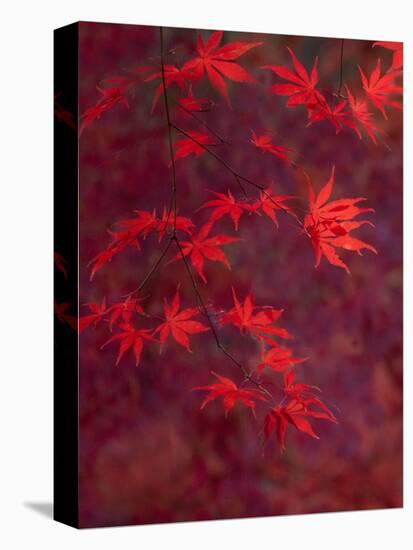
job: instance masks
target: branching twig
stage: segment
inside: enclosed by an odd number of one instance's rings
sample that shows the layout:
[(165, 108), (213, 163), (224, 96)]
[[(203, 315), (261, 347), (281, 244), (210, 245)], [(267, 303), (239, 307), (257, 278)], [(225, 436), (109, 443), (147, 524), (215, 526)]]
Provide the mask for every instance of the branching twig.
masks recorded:
[(176, 244), (186, 269), (199, 305), (207, 320), (212, 332), (217, 348), (235, 364), (242, 372), (246, 380), (249, 381), (255, 385), (263, 392), (272, 398), (272, 394), (259, 382), (252, 377), (245, 368), (223, 345), (219, 337), (218, 333), (206, 306), (199, 289), (196, 281), (181, 245), (176, 235), (172, 237)]
[(191, 111), (178, 102), (175, 102), (177, 106), (187, 114), (191, 116), (196, 121), (204, 126), (206, 130), (219, 140), (222, 144), (228, 144), (228, 141), (225, 140), (202, 119), (196, 115), (193, 111)]
[(165, 71), (164, 55), (163, 32), (162, 26), (160, 28), (160, 38), (161, 60), (161, 70), (163, 93), (165, 109), (165, 114), (167, 123), (169, 148), (171, 160), (172, 178), (172, 191), (171, 202), (166, 221), (166, 226), (167, 228), (172, 208), (174, 213), (173, 224), (173, 230), (175, 235), (176, 229), (177, 208), (176, 197), (176, 171), (174, 157), (172, 136), (170, 116)]
[(166, 255), (172, 243), (173, 237), (171, 236), (168, 241), (167, 245), (158, 257), (154, 264), (153, 264), (151, 268), (138, 287), (134, 290), (123, 296), (126, 298), (142, 291), (144, 287), (156, 271), (159, 266)]
[[(161, 254), (146, 277), (139, 287), (141, 290), (147, 281), (156, 270), (167, 252), (172, 242), (175, 242), (184, 264), (200, 309), (204, 313), (213, 334), (218, 349), (236, 365), (242, 372), (245, 378), (256, 386), (264, 393), (272, 398), (271, 394), (263, 385), (250, 375), (243, 365), (222, 345), (217, 331), (200, 292), (196, 281), (176, 233), (177, 192), (175, 164), (172, 137), (172, 129), (181, 130), (173, 124), (170, 117), (168, 96), (165, 77), (163, 29), (160, 27), (161, 66), (164, 101), (168, 131), (169, 151), (170, 151), (172, 175), (172, 187), (171, 208), (174, 212), (174, 222), (173, 231), (167, 246)], [(227, 165), (229, 169), (237, 180), (248, 181)], [(216, 158), (220, 160), (220, 157), (211, 151)], [(182, 131), (182, 133), (188, 137), (192, 136)], [(170, 212), (169, 212), (166, 224), (168, 224)], [(197, 140), (193, 140), (198, 143)]]
[(221, 157), (214, 152), (206, 145), (202, 143), (187, 132), (171, 122), (170, 124), (177, 132), (181, 133), (201, 147), (212, 156), (234, 176), (238, 180), (246, 183), (260, 190), (267, 199), (271, 202), (279, 209), (283, 211), (287, 214), (293, 217), (298, 224), (303, 228), (303, 223), (300, 219), (294, 212), (277, 201), (276, 202), (266, 190), (264, 186), (255, 182), (240, 174), (233, 168)]

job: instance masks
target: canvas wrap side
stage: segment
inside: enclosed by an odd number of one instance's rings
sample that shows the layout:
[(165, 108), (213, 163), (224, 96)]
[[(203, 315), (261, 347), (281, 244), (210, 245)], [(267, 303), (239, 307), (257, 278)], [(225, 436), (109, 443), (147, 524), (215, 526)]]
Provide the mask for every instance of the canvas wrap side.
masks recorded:
[[(78, 24), (76, 23), (54, 30), (54, 97), (73, 118), (74, 128), (54, 116), (54, 250), (65, 260), (66, 275), (55, 268), (54, 281), (54, 299), (57, 304), (70, 303), (70, 313), (74, 319), (78, 319), (78, 129)], [(77, 330), (60, 321), (55, 314), (54, 327), (54, 519), (74, 527), (78, 527), (78, 334)]]

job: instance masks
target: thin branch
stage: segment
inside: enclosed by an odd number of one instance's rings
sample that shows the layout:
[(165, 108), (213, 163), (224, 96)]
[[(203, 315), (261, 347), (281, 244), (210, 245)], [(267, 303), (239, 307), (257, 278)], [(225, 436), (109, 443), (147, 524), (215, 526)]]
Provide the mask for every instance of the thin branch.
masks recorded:
[[(176, 173), (172, 137), (172, 128), (178, 129), (171, 121), (169, 107), (169, 103), (165, 77), (163, 28), (160, 27), (161, 68), (164, 100), (168, 133), (169, 150), (171, 159), (172, 177), (172, 187), (171, 208), (174, 212), (174, 225), (172, 234), (168, 242), (167, 246), (161, 254), (141, 284), (138, 288), (140, 291), (156, 270), (169, 249), (172, 242), (175, 242), (183, 261), (200, 308), (207, 319), (215, 340), (218, 349), (234, 363), (242, 372), (245, 378), (251, 382), (263, 392), (273, 399), (271, 393), (259, 382), (252, 377), (241, 363), (233, 356), (228, 352), (221, 342), (214, 324), (200, 292), (196, 281), (181, 245), (177, 237), (176, 231), (177, 196)], [(230, 170), (237, 179), (247, 181), (228, 166)], [(169, 211), (166, 225), (168, 224), (170, 212)], [(189, 137), (189, 133), (181, 132)], [(214, 152), (214, 156), (219, 157)]]
[(187, 272), (191, 282), (197, 300), (201, 309), (205, 316), (211, 329), (217, 348), (235, 364), (242, 372), (246, 380), (252, 383), (271, 398), (273, 398), (272, 394), (259, 382), (254, 378), (251, 375), (245, 368), (223, 345), (219, 337), (218, 333), (206, 306), (199, 289), (196, 281), (181, 245), (176, 235), (171, 238), (175, 242), (185, 266)]
[[(183, 110), (186, 113), (194, 118), (199, 124), (203, 125), (206, 130), (219, 140), (222, 145), (227, 145), (230, 143), (225, 140), (214, 130), (202, 119), (186, 108), (178, 102), (175, 102), (177, 106)], [(243, 193), (245, 197), (248, 197), (246, 190), (238, 176), (234, 174), (235, 179), (237, 184), (240, 188), (241, 192)]]
[(162, 261), (166, 255), (171, 245), (173, 240), (173, 236), (171, 236), (168, 241), (166, 246), (160, 254), (155, 262), (138, 287), (134, 290), (122, 296), (126, 298), (141, 291), (156, 271), (160, 265)]
[(339, 83), (337, 93), (337, 97), (341, 97), (341, 91), (343, 83), (343, 67), (344, 47), (344, 39), (341, 40), (340, 57), (340, 64)]
[(202, 119), (196, 115), (193, 111), (191, 111), (178, 102), (175, 102), (176, 105), (187, 114), (191, 116), (195, 120), (204, 126), (208, 132), (215, 136), (222, 144), (228, 144), (228, 141), (225, 140)]
[(171, 212), (173, 209), (173, 230), (175, 235), (176, 229), (177, 208), (176, 197), (176, 172), (174, 156), (172, 136), (170, 116), (169, 105), (165, 73), (164, 50), (163, 28), (160, 27), (160, 38), (161, 60), (161, 69), (163, 93), (165, 109), (165, 114), (167, 123), (169, 148), (171, 160), (172, 180), (172, 191), (171, 202), (166, 221), (166, 226), (168, 225)]
[(294, 212), (277, 201), (276, 202), (266, 190), (265, 187), (247, 178), (239, 173), (226, 162), (223, 158), (218, 155), (207, 146), (192, 136), (187, 132), (171, 122), (170, 125), (178, 132), (184, 135), (206, 151), (231, 173), (236, 179), (246, 183), (260, 190), (267, 199), (271, 202), (279, 209), (283, 211), (287, 214), (293, 217), (298, 224), (303, 228), (303, 223), (300, 219)]

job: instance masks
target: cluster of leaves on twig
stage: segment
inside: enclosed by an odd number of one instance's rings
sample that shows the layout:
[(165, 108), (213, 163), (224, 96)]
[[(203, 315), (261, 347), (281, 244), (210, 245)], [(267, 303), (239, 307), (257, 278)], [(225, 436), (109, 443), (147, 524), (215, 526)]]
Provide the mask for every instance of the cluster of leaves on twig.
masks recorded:
[[(207, 284), (204, 268), (206, 262), (216, 262), (230, 270), (231, 265), (225, 251), (228, 246), (243, 246), (237, 234), (242, 218), (267, 215), (277, 229), (279, 215), (289, 216), (313, 245), (317, 267), (323, 257), (331, 264), (350, 273), (350, 269), (337, 252), (342, 250), (360, 253), (365, 249), (377, 253), (373, 246), (355, 237), (352, 233), (363, 225), (374, 225), (368, 220), (360, 220), (359, 215), (373, 211), (360, 206), (365, 197), (331, 199), (335, 174), (333, 166), (327, 182), (317, 193), (307, 172), (290, 159), (290, 149), (274, 142), (272, 136), (251, 130), (250, 145), (300, 171), (307, 182), (307, 206), (304, 214), (296, 210), (293, 196), (276, 194), (272, 188), (253, 181), (237, 171), (216, 152), (223, 139), (197, 115), (213, 108), (214, 100), (195, 96), (194, 90), (198, 82), (206, 78), (217, 93), (232, 108), (227, 81), (253, 85), (257, 81), (238, 62), (250, 50), (260, 47), (261, 42), (230, 42), (222, 45), (223, 32), (212, 32), (205, 42), (199, 34), (194, 55), (179, 67), (165, 62), (163, 29), (160, 29), (160, 60), (153, 66), (140, 66), (106, 80), (98, 89), (101, 98), (81, 116), (80, 133), (115, 106), (129, 107), (129, 95), (136, 86), (157, 83), (152, 104), (152, 113), (163, 101), (171, 164), (171, 197), (161, 212), (136, 210), (131, 218), (118, 221), (110, 232), (110, 242), (90, 261), (90, 280), (119, 253), (130, 247), (139, 252), (150, 234), (163, 246), (157, 258), (138, 287), (117, 303), (92, 303), (87, 305), (89, 311), (79, 319), (79, 332), (91, 327), (104, 326), (112, 333), (102, 347), (118, 344), (117, 365), (128, 354), (132, 354), (138, 367), (144, 346), (163, 346), (168, 341), (191, 353), (192, 340), (198, 333), (209, 332), (222, 352), (239, 371), (242, 378), (239, 383), (216, 372), (211, 372), (215, 379), (211, 384), (193, 389), (206, 393), (200, 409), (215, 400), (221, 399), (227, 415), (238, 402), (255, 413), (258, 405), (264, 410), (262, 430), (266, 440), (275, 433), (281, 448), (285, 449), (285, 433), (289, 425), (313, 438), (318, 438), (311, 422), (315, 420), (337, 421), (333, 413), (321, 399), (319, 387), (295, 381), (297, 366), (305, 362), (306, 358), (296, 356), (287, 344), (292, 336), (279, 323), (283, 311), (271, 306), (256, 306), (250, 293), (242, 301), (232, 289), (233, 307), (216, 315), (206, 305), (199, 284)], [(342, 71), (344, 41), (342, 41), (339, 89), (331, 94), (321, 91), (317, 58), (310, 71), (306, 69), (289, 48), (292, 68), (279, 64), (265, 65), (258, 70), (271, 70), (278, 80), (270, 89), (270, 93), (287, 97), (287, 107), (305, 106), (309, 126), (324, 120), (332, 124), (337, 134), (347, 127), (361, 139), (364, 131), (376, 145), (381, 132), (376, 125), (370, 106), (377, 108), (385, 119), (387, 108), (400, 108), (402, 52), (399, 43), (378, 42), (372, 45), (393, 51), (393, 62), (383, 74), (380, 58), (369, 77), (359, 66), (362, 93), (356, 93), (343, 82)], [(208, 210), (209, 217), (206, 223), (196, 225), (196, 216), (182, 213), (175, 163), (182, 162), (190, 155), (209, 155), (237, 181), (240, 191), (239, 196), (226, 189), (214, 193), (198, 210)], [(165, 297), (163, 311), (157, 316), (147, 314), (143, 289), (169, 255), (169, 262), (183, 262), (195, 300), (191, 307), (182, 307), (180, 286), (172, 297)], [(253, 369), (247, 369), (221, 342), (219, 330), (230, 326), (236, 328), (242, 337), (250, 338), (258, 344), (260, 359)], [(175, 121), (175, 112), (185, 113), (198, 123), (197, 130), (181, 128)], [(215, 228), (226, 215), (232, 219), (234, 234), (224, 234)], [(263, 371), (279, 378), (278, 391), (262, 377)], [(173, 104), (168, 92), (171, 87), (177, 88), (178, 96)]]

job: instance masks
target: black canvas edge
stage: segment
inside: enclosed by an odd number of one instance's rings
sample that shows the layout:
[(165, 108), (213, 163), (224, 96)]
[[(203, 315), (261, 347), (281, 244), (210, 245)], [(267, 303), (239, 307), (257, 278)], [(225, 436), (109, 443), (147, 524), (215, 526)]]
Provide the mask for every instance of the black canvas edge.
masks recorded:
[[(78, 319), (78, 129), (78, 69), (79, 25), (75, 23), (70, 25), (54, 30), (54, 97), (64, 109), (72, 114), (74, 123), (73, 128), (55, 116), (54, 121), (54, 250), (64, 258), (67, 276), (55, 267), (54, 276), (54, 303), (70, 303), (69, 314)], [(78, 332), (76, 327), (60, 321), (54, 315), (54, 490), (54, 519), (58, 521), (74, 527), (79, 527), (78, 494)]]

